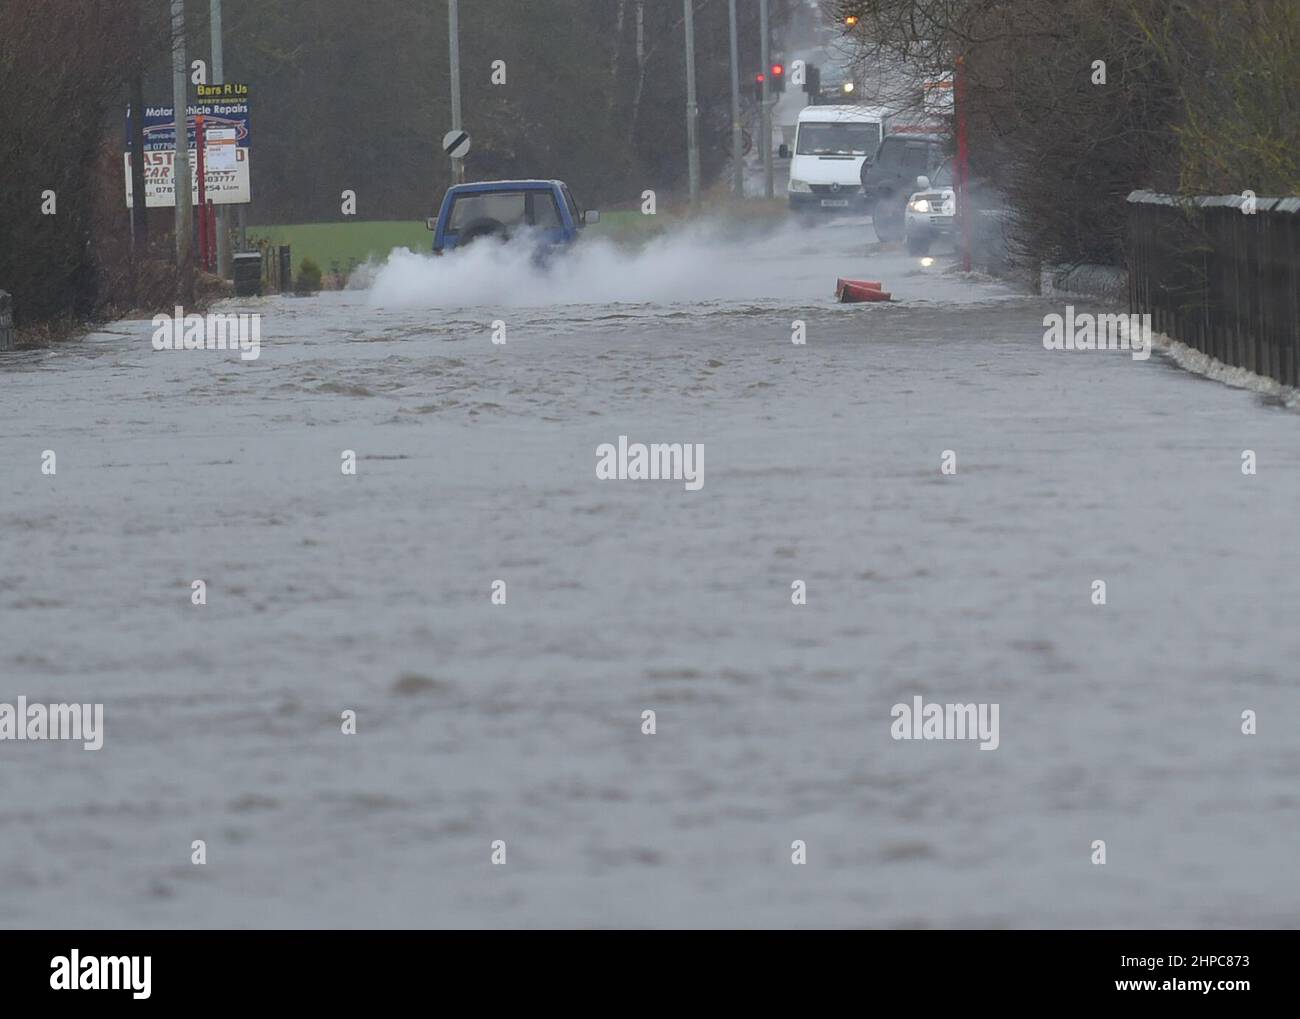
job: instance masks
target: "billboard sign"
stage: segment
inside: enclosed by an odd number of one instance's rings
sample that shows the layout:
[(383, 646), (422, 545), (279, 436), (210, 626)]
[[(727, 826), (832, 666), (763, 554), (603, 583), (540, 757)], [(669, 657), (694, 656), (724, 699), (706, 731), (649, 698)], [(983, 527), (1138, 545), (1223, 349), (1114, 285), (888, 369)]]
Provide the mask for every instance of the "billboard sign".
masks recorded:
[[(198, 117), (203, 117), (205, 137), (205, 171), (207, 198), (215, 204), (243, 204), (251, 201), (249, 87), (241, 84), (197, 85), (198, 98), (187, 106), (187, 124), (192, 202), (197, 205), (198, 195), (196, 138)], [(146, 106), (143, 113), (146, 207), (175, 207), (174, 147), (175, 141), (174, 107), (170, 106)], [(130, 144), (133, 111), (127, 110), (127, 151), (124, 157), (127, 207), (133, 203)]]

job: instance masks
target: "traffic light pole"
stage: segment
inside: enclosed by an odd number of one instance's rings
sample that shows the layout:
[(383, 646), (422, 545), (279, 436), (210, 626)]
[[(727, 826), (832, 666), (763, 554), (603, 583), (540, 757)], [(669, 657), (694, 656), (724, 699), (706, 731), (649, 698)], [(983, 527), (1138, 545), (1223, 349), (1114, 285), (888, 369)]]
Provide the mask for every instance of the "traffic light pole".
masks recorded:
[(761, 86), (761, 103), (760, 112), (765, 188), (765, 197), (771, 200), (774, 196), (774, 173), (772, 148), (771, 107), (769, 101), (769, 84), (768, 80), (770, 68), (768, 0), (760, 0), (761, 64), (764, 70)]
[(728, 0), (729, 14), (731, 74), (732, 159), (733, 163), (733, 187), (736, 198), (740, 199), (744, 198), (743, 169), (742, 132), (740, 112), (738, 38), (736, 0)]

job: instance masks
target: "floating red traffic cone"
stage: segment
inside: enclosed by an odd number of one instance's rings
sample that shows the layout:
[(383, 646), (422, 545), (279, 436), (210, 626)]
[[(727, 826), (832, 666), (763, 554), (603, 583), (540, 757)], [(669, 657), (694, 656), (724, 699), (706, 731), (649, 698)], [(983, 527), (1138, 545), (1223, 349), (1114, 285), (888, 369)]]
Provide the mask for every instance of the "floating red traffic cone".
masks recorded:
[(891, 301), (891, 293), (882, 291), (880, 281), (863, 281), (838, 278), (836, 288), (836, 298), (841, 303), (849, 303)]

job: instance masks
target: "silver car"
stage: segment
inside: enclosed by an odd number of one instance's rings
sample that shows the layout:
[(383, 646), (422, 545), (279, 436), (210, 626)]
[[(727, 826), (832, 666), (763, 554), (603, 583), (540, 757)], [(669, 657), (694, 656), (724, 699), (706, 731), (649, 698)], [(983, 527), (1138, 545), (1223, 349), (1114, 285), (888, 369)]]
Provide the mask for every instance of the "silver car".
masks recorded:
[(955, 194), (952, 177), (952, 162), (948, 159), (936, 169), (933, 177), (920, 176), (916, 178), (917, 191), (909, 197), (905, 210), (905, 239), (908, 252), (914, 255), (925, 255), (936, 238), (952, 238), (955, 228)]

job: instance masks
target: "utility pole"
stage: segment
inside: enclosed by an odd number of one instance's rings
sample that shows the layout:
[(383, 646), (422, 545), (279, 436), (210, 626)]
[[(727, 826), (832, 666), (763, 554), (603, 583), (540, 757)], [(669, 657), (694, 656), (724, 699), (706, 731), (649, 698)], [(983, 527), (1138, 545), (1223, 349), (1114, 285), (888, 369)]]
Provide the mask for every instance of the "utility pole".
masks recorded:
[(698, 108), (696, 97), (693, 0), (683, 0), (684, 12), (686, 56), (688, 164), (690, 200), (692, 206), (698, 205), (700, 194), (700, 172), (697, 128)]
[[(452, 131), (462, 131), (459, 42), (459, 0), (448, 0), (449, 20), (450, 73), (451, 85)], [(451, 161), (452, 184), (463, 182), (463, 161), (454, 157)]]
[(733, 164), (733, 187), (736, 198), (744, 199), (742, 140), (742, 130), (740, 114), (738, 38), (736, 0), (728, 0), (729, 14), (731, 75), (732, 158)]
[[(223, 53), (222, 14), (222, 0), (210, 0), (211, 43), (212, 57), (212, 84), (220, 85), (225, 83)], [(217, 273), (224, 278), (229, 276), (230, 269), (228, 228), (226, 207), (218, 204), (215, 208), (216, 220)]]
[(178, 267), (184, 277), (191, 260), (191, 184), (188, 154), (187, 115), (188, 88), (185, 37), (185, 17), (184, 0), (171, 0), (172, 30), (174, 120), (175, 134), (174, 171), (175, 187), (175, 229)]
[(769, 15), (768, 0), (760, 0), (761, 59), (763, 71), (761, 90), (761, 108), (760, 112), (765, 186), (765, 197), (771, 200), (774, 196), (774, 176), (772, 142), (771, 107), (769, 103), (769, 80), (771, 72), (769, 36)]
[[(148, 246), (148, 223), (145, 193), (146, 189), (144, 165), (144, 96), (142, 62), (138, 55), (131, 81), (131, 136), (130, 140), (131, 154), (131, 181), (132, 193), (131, 232), (133, 252), (137, 257), (143, 256)], [(139, 26), (137, 21), (136, 28), (138, 34)]]

